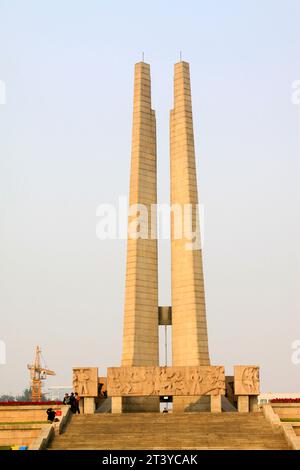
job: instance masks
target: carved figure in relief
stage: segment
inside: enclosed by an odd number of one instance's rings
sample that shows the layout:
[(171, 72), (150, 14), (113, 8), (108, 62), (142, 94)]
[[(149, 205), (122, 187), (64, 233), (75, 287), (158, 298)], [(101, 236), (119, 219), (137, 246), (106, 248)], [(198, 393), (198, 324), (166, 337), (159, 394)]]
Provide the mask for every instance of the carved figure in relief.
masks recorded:
[(225, 385), (224, 369), (221, 367), (194, 367), (186, 368), (176, 367), (172, 368), (164, 367), (138, 367), (134, 368), (128, 368), (112, 369), (108, 377), (108, 384), (111, 392), (118, 396), (128, 396), (176, 395), (178, 396), (191, 395), (197, 396), (202, 395), (224, 393)]
[(254, 392), (258, 389), (259, 379), (259, 372), (258, 368), (254, 367), (246, 367), (243, 372), (242, 377), (242, 384), (246, 391), (250, 393)]
[(142, 383), (143, 391), (143, 393), (147, 396), (153, 395), (154, 394), (155, 382), (154, 371), (146, 370), (146, 372), (144, 375), (144, 383)]
[(161, 378), (163, 375), (163, 370), (156, 369), (154, 374), (153, 385), (153, 393), (154, 395), (158, 395), (160, 394), (161, 384)]
[(191, 390), (191, 395), (201, 395), (203, 392), (203, 377), (202, 373), (198, 370), (195, 370), (191, 375), (191, 381), (192, 385)]
[(86, 395), (89, 393), (88, 382), (90, 380), (90, 376), (88, 372), (88, 371), (81, 369), (77, 371), (74, 371), (73, 383), (74, 389), (78, 389), (79, 396), (80, 395)]
[(178, 370), (173, 376), (172, 378), (173, 386), (172, 385), (173, 392), (176, 396), (177, 392), (181, 393), (184, 391), (185, 385), (184, 377), (182, 375)]
[(122, 392), (123, 387), (121, 385), (119, 373), (114, 370), (113, 371), (108, 377), (108, 385), (113, 389)]

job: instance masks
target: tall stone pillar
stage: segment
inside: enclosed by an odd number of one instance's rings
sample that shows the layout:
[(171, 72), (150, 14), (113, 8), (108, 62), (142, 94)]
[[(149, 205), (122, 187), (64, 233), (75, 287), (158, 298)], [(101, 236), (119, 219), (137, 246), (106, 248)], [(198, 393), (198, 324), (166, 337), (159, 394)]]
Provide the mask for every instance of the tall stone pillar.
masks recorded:
[[(158, 321), (158, 277), (157, 256), (156, 211), (151, 211), (152, 205), (157, 205), (157, 173), (156, 150), (156, 124), (155, 113), (151, 108), (151, 93), (150, 66), (143, 62), (135, 64), (134, 100), (131, 160), (130, 195), (130, 208), (128, 224), (129, 228), (127, 250), (124, 324), (123, 343), (122, 366), (159, 366)], [(136, 411), (140, 409), (144, 411), (159, 410), (159, 402), (158, 397), (153, 398), (124, 398), (123, 403), (124, 411)], [(139, 238), (132, 237), (132, 230), (135, 226), (141, 234)], [(138, 226), (134, 223), (138, 220), (143, 223)], [(144, 207), (136, 207), (137, 204)]]
[[(198, 200), (194, 142), (191, 94), (189, 64), (185, 62), (178, 62), (174, 68), (174, 108), (171, 112), (170, 123), (171, 169), (171, 203), (173, 207), (171, 214), (171, 251), (172, 265), (171, 269), (172, 289), (172, 354), (174, 366), (183, 366), (210, 365), (208, 345), (203, 270), (198, 213)], [(198, 409), (201, 404), (197, 397), (174, 397), (173, 403), (174, 411)], [(180, 227), (178, 216), (181, 212), (183, 223)], [(196, 235), (194, 240), (190, 238), (193, 231)]]

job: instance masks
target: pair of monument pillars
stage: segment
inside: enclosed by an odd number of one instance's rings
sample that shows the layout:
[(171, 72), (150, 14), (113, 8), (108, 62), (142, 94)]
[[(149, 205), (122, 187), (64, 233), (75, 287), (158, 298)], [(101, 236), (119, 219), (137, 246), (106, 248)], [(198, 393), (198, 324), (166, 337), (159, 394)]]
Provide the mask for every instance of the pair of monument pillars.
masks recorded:
[[(158, 286), (158, 262), (156, 228), (156, 213), (153, 209), (157, 203), (157, 164), (155, 111), (151, 108), (151, 90), (150, 67), (147, 63), (142, 62), (135, 65), (134, 98), (131, 163), (129, 228), (137, 217), (138, 205), (142, 205), (148, 209), (148, 237), (131, 237), (129, 232), (127, 250), (125, 301), (122, 366), (159, 366), (159, 327)], [(178, 238), (175, 215), (171, 210), (171, 264), (172, 298), (171, 314), (172, 334), (172, 366), (210, 366), (208, 347), (202, 255), (201, 245), (191, 247), (191, 241), (184, 230)], [(189, 64), (182, 61), (174, 66), (174, 107), (170, 116), (170, 130), (171, 206), (181, 207), (183, 215), (186, 207), (191, 209), (191, 231), (197, 233), (196, 238), (200, 240), (198, 217), (198, 201)], [(151, 411), (159, 409), (159, 397), (123, 397), (123, 411)], [(173, 407), (184, 408), (198, 401), (199, 397), (173, 397)]]

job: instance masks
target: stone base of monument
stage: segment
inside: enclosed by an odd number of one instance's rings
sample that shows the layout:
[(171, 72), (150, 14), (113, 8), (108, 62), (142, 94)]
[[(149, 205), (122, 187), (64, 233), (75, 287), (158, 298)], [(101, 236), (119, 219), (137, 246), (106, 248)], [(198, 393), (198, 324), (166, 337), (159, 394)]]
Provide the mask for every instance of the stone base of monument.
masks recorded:
[(112, 397), (112, 413), (131, 412), (160, 412), (160, 397), (172, 397), (173, 403), (173, 412), (221, 412), (221, 398), (225, 393), (225, 372), (223, 366), (189, 366), (185, 367), (181, 366), (171, 367), (142, 366), (138, 367), (120, 367), (108, 368), (107, 383), (107, 388), (108, 396)]
[[(173, 397), (173, 407), (172, 411), (176, 413), (189, 412), (208, 412), (217, 413), (222, 412), (221, 395), (214, 396), (199, 396), (192, 397), (188, 396), (184, 397)], [(112, 401), (111, 412), (116, 414), (120, 413), (155, 412), (160, 412), (160, 404), (159, 397), (112, 397)]]
[(249, 396), (249, 411), (252, 412), (257, 412), (259, 411), (258, 404), (258, 396)]
[[(236, 404), (240, 413), (258, 412), (257, 397), (259, 393), (259, 366), (234, 366), (234, 376), (225, 378), (225, 371), (223, 366), (191, 366), (161, 367), (151, 366), (108, 368), (107, 381), (107, 394), (111, 401), (111, 412), (115, 413), (160, 412), (160, 397), (172, 397), (173, 405), (173, 412), (177, 413), (188, 412), (207, 412), (218, 413), (222, 411), (222, 399), (227, 401), (227, 405), (234, 409), (232, 403)], [(95, 399), (98, 403), (101, 396), (98, 381), (98, 368), (78, 367), (73, 369), (73, 388), (81, 396), (80, 409), (82, 414), (95, 414)], [(107, 380), (101, 380), (102, 387)], [(228, 407), (223, 410), (228, 411)]]
[(123, 412), (159, 412), (160, 410), (160, 402), (159, 397), (155, 396), (151, 396), (153, 397), (123, 397)]
[(84, 414), (94, 414), (95, 412), (95, 398), (93, 397), (85, 397), (84, 400)]
[(111, 412), (116, 414), (120, 413), (155, 412), (160, 412), (160, 402), (159, 397), (111, 397)]
[(179, 396), (173, 397), (173, 412), (177, 413), (186, 412), (210, 412), (215, 413), (222, 412), (221, 395), (210, 396)]
[(249, 396), (238, 396), (238, 412), (243, 413), (249, 412)]
[(173, 396), (173, 412), (207, 412), (211, 411), (211, 396)]
[(123, 409), (122, 402), (123, 404), (123, 398), (121, 397), (111, 397), (111, 413), (116, 414), (122, 413)]
[(242, 396), (238, 396), (238, 411), (243, 413), (248, 412), (257, 412), (258, 410), (258, 396), (250, 395), (251, 396), (243, 395)]

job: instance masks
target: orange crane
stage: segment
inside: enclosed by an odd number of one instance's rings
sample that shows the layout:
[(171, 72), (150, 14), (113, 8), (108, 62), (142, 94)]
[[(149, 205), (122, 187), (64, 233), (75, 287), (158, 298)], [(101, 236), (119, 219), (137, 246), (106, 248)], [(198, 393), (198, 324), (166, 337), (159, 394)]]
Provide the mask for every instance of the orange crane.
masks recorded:
[(27, 367), (30, 371), (31, 385), (31, 400), (39, 402), (42, 398), (42, 381), (45, 380), (48, 375), (55, 375), (55, 372), (46, 368), (47, 367), (42, 367), (41, 360), (42, 356), (40, 347), (38, 345), (36, 348), (35, 355), (34, 364), (28, 364)]

